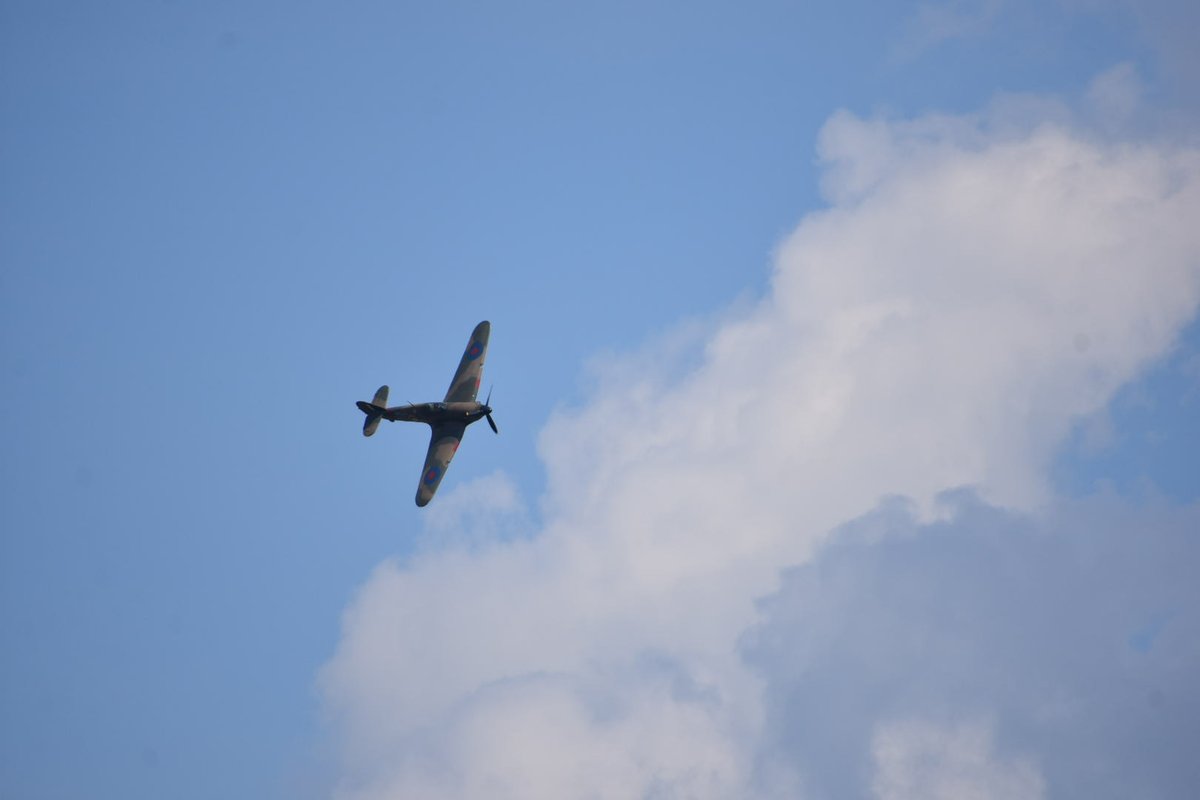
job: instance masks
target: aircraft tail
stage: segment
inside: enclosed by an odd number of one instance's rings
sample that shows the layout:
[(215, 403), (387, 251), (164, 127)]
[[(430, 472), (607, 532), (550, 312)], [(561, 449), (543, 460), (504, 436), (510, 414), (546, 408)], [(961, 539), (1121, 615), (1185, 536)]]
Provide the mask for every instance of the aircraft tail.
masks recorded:
[(379, 388), (375, 394), (372, 402), (357, 401), (356, 406), (367, 415), (363, 425), (363, 435), (369, 437), (374, 433), (386, 409), (388, 393), (388, 386), (384, 385)]

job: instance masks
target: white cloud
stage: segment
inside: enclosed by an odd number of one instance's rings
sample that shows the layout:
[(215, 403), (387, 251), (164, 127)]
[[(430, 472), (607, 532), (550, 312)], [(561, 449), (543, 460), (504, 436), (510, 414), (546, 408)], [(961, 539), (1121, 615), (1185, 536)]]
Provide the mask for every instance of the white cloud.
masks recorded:
[[(880, 797), (1029, 797), (1150, 798), (1185, 797), (1200, 775), (1184, 743), (1194, 740), (1200, 689), (1193, 676), (1200, 665), (1200, 589), (1190, 572), (1200, 553), (1200, 508), (1131, 507), (1109, 496), (1056, 504), (1048, 511), (1031, 518), (983, 504), (970, 492), (945, 495), (945, 521), (919, 524), (910, 505), (893, 501), (843, 529), (813, 562), (786, 572), (781, 590), (762, 601), (763, 618), (742, 640), (748, 662), (765, 681), (768, 713), (760, 746), (775, 759), (788, 763), (816, 797), (862, 796), (870, 785)], [(872, 776), (854, 768), (869, 753), (875, 764)]]
[[(1047, 502), (1046, 464), (1075, 419), (1101, 409), (1115, 389), (1164, 352), (1196, 307), (1200, 289), (1200, 153), (1157, 145), (1103, 142), (1059, 121), (1035, 125), (996, 109), (978, 117), (931, 117), (905, 122), (834, 115), (820, 137), (830, 209), (806, 217), (779, 250), (769, 295), (752, 309), (713, 326), (696, 359), (672, 343), (614, 369), (585, 407), (556, 414), (540, 439), (549, 478), (542, 529), (486, 546), (452, 547), (377, 568), (345, 615), (342, 643), (322, 674), (322, 689), (344, 732), (346, 797), (599, 796), (790, 797), (793, 774), (770, 759), (761, 693), (770, 671), (746, 665), (736, 643), (756, 621), (755, 599), (776, 589), (780, 568), (810, 560), (828, 531), (892, 493), (911, 497), (927, 518), (945, 488), (972, 484), (989, 502), (1030, 510)], [(1008, 776), (1024, 762), (1001, 759), (993, 771)]]
[(401, 768), (388, 771), (378, 783), (352, 795), (357, 797), (402, 798), (482, 797), (501, 798), (623, 797), (634, 787), (651, 795), (660, 788), (666, 796), (736, 798), (748, 772), (728, 746), (728, 732), (713, 727), (702, 698), (680, 696), (670, 687), (670, 671), (645, 665), (625, 674), (599, 674), (583, 680), (567, 675), (540, 673), (483, 685), (447, 717), (444, 724), (392, 753), (403, 761)]
[(1195, 78), (1200, 72), (1200, 52), (1195, 45), (1195, 33), (1200, 27), (1200, 6), (1192, 0), (1060, 0), (1067, 9), (1095, 12), (1115, 23), (1134, 30), (1143, 45), (1148, 45), (1155, 58), (1155, 71), (1159, 84), (1175, 95), (1175, 101), (1190, 107), (1193, 122), (1190, 126), (1194, 132), (1194, 116), (1200, 96)]
[(995, 756), (990, 729), (979, 723), (944, 726), (922, 720), (882, 723), (873, 735), (872, 750), (875, 772), (872, 788), (878, 800), (1040, 800), (1044, 795), (1044, 784), (1036, 768), (1027, 760), (998, 761)]
[(439, 503), (425, 511), (425, 529), (422, 544), (424, 549), (446, 549), (452, 547), (483, 547), (508, 540), (528, 531), (529, 523), (528, 513), (515, 485), (502, 471), (454, 486), (438, 496)]
[(1102, 123), (1111, 128), (1127, 123), (1139, 108), (1144, 90), (1140, 77), (1135, 66), (1127, 62), (1116, 65), (1095, 78), (1088, 88), (1087, 99)]

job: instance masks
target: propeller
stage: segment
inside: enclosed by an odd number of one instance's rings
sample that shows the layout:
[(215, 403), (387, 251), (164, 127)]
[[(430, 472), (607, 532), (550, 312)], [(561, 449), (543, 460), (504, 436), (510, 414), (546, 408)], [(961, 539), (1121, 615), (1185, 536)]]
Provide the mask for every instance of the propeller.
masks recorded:
[(491, 415), (490, 399), (492, 388), (489, 386), (489, 392), (485, 400), (484, 407), (486, 409), (485, 416), (487, 421), (493, 432), (497, 434), (499, 433), (498, 428)]

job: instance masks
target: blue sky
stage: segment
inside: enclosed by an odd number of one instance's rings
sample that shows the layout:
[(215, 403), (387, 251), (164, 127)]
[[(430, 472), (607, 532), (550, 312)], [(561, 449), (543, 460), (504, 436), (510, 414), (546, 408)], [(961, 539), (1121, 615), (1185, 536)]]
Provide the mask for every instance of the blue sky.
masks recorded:
[[(1197, 253), (1168, 192), (1106, 250), (1085, 236), (1044, 251), (1108, 259), (1079, 296), (1002, 266), (979, 272), (988, 292), (951, 294), (952, 272), (898, 268), (900, 296), (837, 284), (844, 268), (835, 230), (890, 232), (855, 212), (902, 215), (893, 197), (925, 197), (923, 164), (955, 169), (952, 155), (1021, 149), (1048, 124), (1103, 165), (1134, 148), (1188, 185), (1196, 138), (1195, 57), (1178, 33), (1198, 24), (1187, 3), (991, 2), (937, 4), (649, 3), (566, 4), (0, 3), (0, 354), (3, 360), (0, 794), (18, 797), (386, 797), (395, 787), (469, 793), (469, 775), (382, 774), (424, 747), (452, 765), (468, 751), (437, 709), (406, 723), (431, 733), (417, 748), (409, 734), (382, 733), (359, 710), (389, 704), (392, 679), (416, 693), (437, 691), (370, 647), (401, 627), (385, 610), (441, 628), (473, 606), (470, 579), (503, 591), (515, 574), (491, 560), (497, 541), (625, 542), (645, 519), (702, 525), (651, 499), (624, 496), (613, 475), (642, 475), (663, 494), (703, 495), (709, 463), (743, 463), (703, 403), (749, 420), (741, 405), (796, 396), (795, 414), (827, 408), (811, 384), (888, 387), (888, 405), (831, 394), (868, 441), (835, 424), (762, 436), (761, 448), (817, 452), (856, 484), (814, 490), (840, 499), (758, 549), (704, 552), (716, 562), (748, 565), (725, 585), (746, 604), (779, 588), (772, 577), (813, 557), (815, 543), (895, 493), (925, 508), (939, 492), (970, 483), (1002, 514), (1085, 519), (1044, 510), (1102, 495), (1133, 508), (1166, 503), (1173, 531), (1196, 519), (1200, 333), (1194, 321)], [(731, 725), (751, 725), (742, 674), (721, 680), (738, 626), (683, 642), (651, 629), (629, 642), (608, 640), (625, 616), (599, 611), (578, 648), (526, 649), (509, 670), (462, 680), (460, 692), (549, 671), (576, 685), (658, 686), (647, 652), (723, 696)], [(411, 503), (426, 438), (416, 426), (391, 426), (367, 442), (352, 402), (388, 382), (394, 401), (440, 398), (473, 324), (493, 321), (487, 375), (502, 436), (472, 428), (429, 517)], [(1011, 334), (981, 333), (978, 354), (960, 363), (948, 323), (878, 352), (922, 381), (898, 384), (833, 334), (821, 358), (814, 330), (844, 330), (801, 298), (826, 298), (831, 309), (919, 308), (933, 320), (970, 306), (1007, 326), (1066, 336), (1087, 369)], [(685, 597), (666, 566), (692, 540), (682, 534), (598, 564), (611, 568), (614, 598)], [(725, 540), (751, 541), (789, 508), (770, 481), (707, 515), (737, 527)], [(763, 382), (757, 354), (779, 347), (809, 372)], [(870, 456), (921, 441), (919, 466), (890, 471)], [(785, 485), (819, 486), (810, 464), (768, 460)], [(539, 605), (575, 607), (588, 590), (546, 586)], [(454, 675), (453, 644), (416, 634), (406, 643), (435, 653)], [(927, 720), (877, 721), (876, 737), (928, 730)], [(438, 573), (465, 536), (474, 555), (462, 572)], [(772, 325), (778, 307), (788, 338), (738, 350)], [(981, 390), (1032, 391), (1021, 414)], [(595, 652), (629, 653), (619, 669), (588, 673)], [(1037, 737), (1018, 756), (997, 758), (995, 775), (1037, 758)], [(1144, 187), (1135, 165), (1094, 185)], [(405, 579), (446, 578), (446, 593), (420, 594)], [(958, 366), (931, 374), (906, 346)], [(936, 120), (984, 118), (973, 135)], [(718, 738), (693, 745), (725, 764)], [(645, 397), (689, 389), (666, 409)], [(1028, 381), (998, 365), (1029, 359)], [(646, 747), (671, 775), (675, 753)], [(1194, 593), (1171, 612), (1194, 621)], [(863, 266), (861, 285), (894, 283)], [(970, 161), (976, 181), (1004, 173)], [(1006, 786), (1038, 786), (1022, 767)], [(528, 685), (535, 702), (559, 689)], [(1071, 780), (1049, 775), (1048, 797)], [(1005, 227), (996, 246), (1023, 237)]]

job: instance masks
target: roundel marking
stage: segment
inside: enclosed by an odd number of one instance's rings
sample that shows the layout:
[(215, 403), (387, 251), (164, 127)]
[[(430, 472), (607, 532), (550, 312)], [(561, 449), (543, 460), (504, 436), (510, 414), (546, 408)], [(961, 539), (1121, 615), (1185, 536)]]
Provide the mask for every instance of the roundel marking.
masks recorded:
[(423, 482), (427, 485), (432, 485), (438, 478), (441, 471), (438, 466), (434, 465), (424, 474)]
[(474, 341), (469, 347), (467, 351), (467, 357), (468, 361), (473, 361), (477, 359), (482, 355), (483, 349), (483, 345), (478, 341)]

